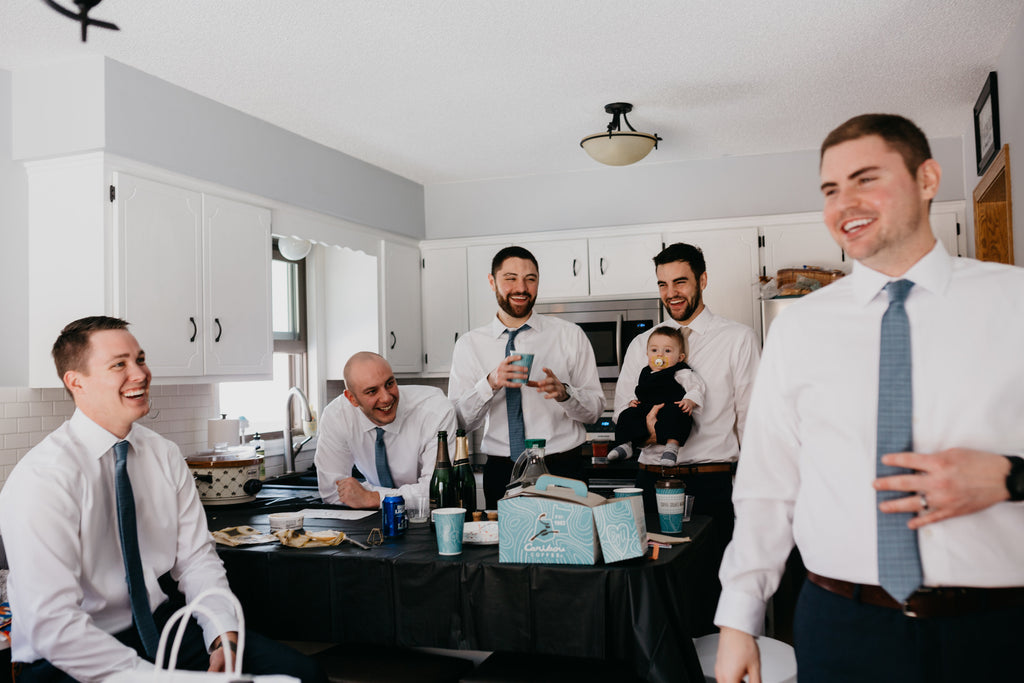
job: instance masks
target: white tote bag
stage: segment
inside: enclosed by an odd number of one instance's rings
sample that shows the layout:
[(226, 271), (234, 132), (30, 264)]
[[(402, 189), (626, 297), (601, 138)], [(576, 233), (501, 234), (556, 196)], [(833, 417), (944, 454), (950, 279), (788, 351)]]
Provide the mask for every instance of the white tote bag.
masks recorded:
[[(299, 679), (285, 675), (271, 675), (251, 676), (243, 674), (241, 669), (245, 644), (244, 616), (237, 598), (229, 591), (219, 588), (205, 590), (188, 604), (175, 612), (167, 622), (160, 637), (156, 660), (159, 664), (152, 670), (128, 670), (117, 672), (106, 679), (104, 683), (226, 683), (234, 681), (256, 681), (260, 683), (299, 683)], [(214, 595), (227, 599), (233, 605), (238, 623), (237, 647), (232, 666), (223, 672), (191, 671), (177, 670), (175, 665), (188, 621), (194, 613), (200, 613), (209, 618), (221, 635), (222, 643), (227, 640), (226, 631), (213, 612), (201, 604), (204, 599)], [(163, 669), (160, 664), (165, 661), (168, 642), (173, 633), (173, 641), (170, 651), (169, 668)]]

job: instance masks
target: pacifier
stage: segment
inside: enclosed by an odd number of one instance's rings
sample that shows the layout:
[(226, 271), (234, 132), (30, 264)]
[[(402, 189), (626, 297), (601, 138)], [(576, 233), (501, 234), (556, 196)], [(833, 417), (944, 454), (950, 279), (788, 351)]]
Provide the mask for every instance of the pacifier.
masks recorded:
[(665, 358), (661, 356), (657, 356), (653, 361), (653, 366), (660, 368), (665, 366), (667, 362)]

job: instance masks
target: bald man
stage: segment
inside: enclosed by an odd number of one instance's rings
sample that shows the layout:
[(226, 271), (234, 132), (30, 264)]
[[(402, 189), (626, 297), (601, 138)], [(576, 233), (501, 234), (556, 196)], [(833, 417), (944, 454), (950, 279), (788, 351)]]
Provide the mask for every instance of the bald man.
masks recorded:
[[(324, 501), (362, 509), (377, 509), (388, 495), (402, 495), (408, 501), (412, 495), (427, 495), (436, 455), (436, 434), (443, 430), (453, 435), (457, 429), (454, 408), (441, 390), (434, 387), (409, 385), (400, 390), (389, 363), (377, 353), (359, 352), (350, 357), (344, 368), (345, 391), (324, 409), (320, 424), (315, 460), (320, 494)], [(352, 476), (353, 464), (366, 480), (360, 481)]]

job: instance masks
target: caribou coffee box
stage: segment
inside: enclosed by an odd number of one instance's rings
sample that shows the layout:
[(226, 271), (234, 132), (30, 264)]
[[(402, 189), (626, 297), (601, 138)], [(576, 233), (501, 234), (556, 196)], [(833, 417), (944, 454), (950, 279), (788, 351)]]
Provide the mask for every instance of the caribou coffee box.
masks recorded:
[(594, 564), (601, 559), (610, 563), (643, 555), (648, 545), (641, 498), (639, 496), (608, 499), (588, 491), (584, 482), (545, 475), (536, 484), (499, 501), (499, 558), (500, 562), (563, 564)]

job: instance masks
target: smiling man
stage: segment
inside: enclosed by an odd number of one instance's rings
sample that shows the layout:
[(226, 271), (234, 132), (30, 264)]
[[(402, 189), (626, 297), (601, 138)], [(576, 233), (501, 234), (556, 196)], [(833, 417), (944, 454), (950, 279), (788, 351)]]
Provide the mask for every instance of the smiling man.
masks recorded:
[[(454, 436), (456, 425), (454, 410), (440, 388), (407, 385), (400, 390), (391, 368), (384, 358), (373, 352), (358, 352), (350, 358), (344, 368), (346, 390), (323, 410), (315, 457), (320, 495), (325, 502), (344, 504), (351, 508), (376, 509), (387, 495), (403, 495), (408, 503), (412, 495), (427, 495), (436, 455), (437, 433), (443, 430)], [(353, 464), (366, 480), (361, 481), (352, 476)]]
[(800, 681), (903, 683), (1020, 680), (1019, 648), (1024, 639), (1024, 502), (1024, 360), (1024, 270), (950, 256), (932, 234), (928, 209), (938, 190), (942, 172), (921, 129), (900, 116), (872, 114), (855, 117), (831, 132), (822, 144), (820, 170), (825, 222), (834, 239), (856, 261), (851, 275), (803, 298), (774, 321), (753, 393), (734, 498), (738, 524), (721, 569), (723, 591), (715, 622), (722, 627), (716, 672), (718, 682), (760, 681), (756, 636), (794, 541), (809, 572), (797, 605), (794, 632)]
[[(662, 466), (664, 445), (658, 445), (653, 436), (639, 455), (637, 486), (643, 489), (646, 510), (653, 512), (656, 508), (654, 488), (657, 479), (667, 474), (684, 480), (687, 494), (695, 496), (693, 513), (713, 517), (712, 537), (716, 567), (731, 537), (734, 517), (731, 498), (733, 473), (739, 456), (748, 404), (759, 360), (760, 348), (755, 334), (750, 327), (714, 314), (704, 303), (703, 294), (709, 278), (703, 253), (697, 246), (675, 242), (653, 258), (661, 301), (669, 317), (662, 325), (689, 329), (687, 363), (705, 382), (707, 389), (702, 407), (693, 411), (693, 431), (677, 453), (675, 467)], [(641, 372), (648, 365), (646, 350), (653, 329), (635, 338), (627, 349), (615, 392), (615, 419), (637, 398), (635, 392)], [(695, 608), (700, 632), (711, 632), (718, 590), (710, 588), (702, 597), (703, 603)], [(655, 423), (651, 416), (648, 428)], [(655, 406), (652, 416), (660, 409)]]
[[(484, 487), (487, 509), (495, 509), (509, 482), (515, 459), (523, 452), (525, 439), (542, 438), (546, 440), (546, 463), (551, 473), (582, 480), (583, 476), (582, 444), (585, 439), (584, 424), (595, 422), (603, 411), (604, 401), (592, 346), (579, 326), (557, 318), (532, 313), (540, 282), (537, 262), (532, 253), (522, 247), (509, 246), (494, 255), (488, 282), (495, 295), (499, 310), (491, 322), (462, 336), (455, 345), (448, 393), (455, 405), (460, 425), (468, 430), (484, 427), (481, 449), (488, 455), (484, 473)], [(534, 353), (536, 359), (528, 377), (523, 367), (512, 363), (521, 358), (518, 352)]]
[[(152, 668), (159, 631), (177, 607), (162, 590), (159, 579), (167, 573), (189, 600), (209, 588), (229, 589), (223, 566), (217, 555), (195, 484), (176, 444), (135, 423), (149, 412), (150, 374), (143, 351), (123, 320), (101, 316), (77, 320), (64, 328), (51, 350), (60, 377), (76, 403), (74, 415), (22, 458), (0, 492), (0, 530), (10, 566), (9, 593), (12, 610), (12, 658), (16, 683), (99, 681), (118, 671)], [(207, 615), (189, 622), (176, 665), (179, 669), (223, 671), (226, 646), (232, 650), (237, 628), (233, 607), (218, 598), (203, 602), (228, 631), (228, 644)], [(286, 673), (310, 682), (326, 680), (313, 661), (282, 645), (247, 631), (243, 671), (251, 674)]]

